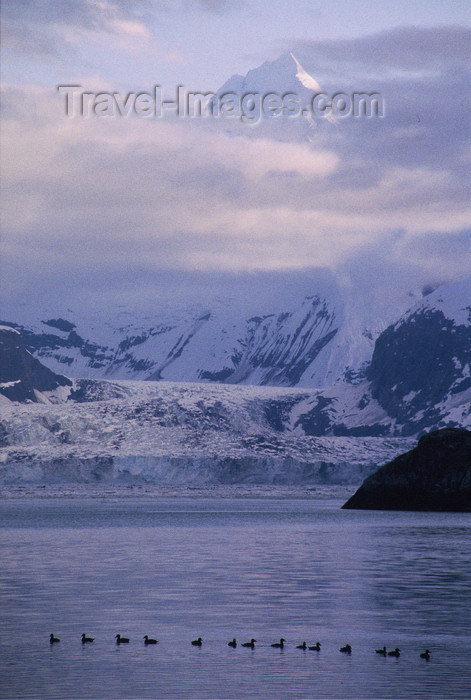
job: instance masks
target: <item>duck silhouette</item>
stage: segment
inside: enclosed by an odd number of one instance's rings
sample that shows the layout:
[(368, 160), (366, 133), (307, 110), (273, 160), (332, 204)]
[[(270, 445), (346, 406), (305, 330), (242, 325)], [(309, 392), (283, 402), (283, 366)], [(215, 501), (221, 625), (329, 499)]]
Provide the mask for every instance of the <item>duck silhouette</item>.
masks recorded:
[(340, 652), (350, 654), (352, 650), (350, 645), (348, 644), (346, 644), (346, 645), (340, 648)]
[(56, 638), (52, 632), (50, 635), (50, 642), (51, 646), (52, 644), (60, 642), (60, 640), (57, 636)]
[(304, 642), (296, 647), (296, 648), (304, 650), (308, 649), (307, 648), (307, 646), (306, 641), (302, 641)]
[(308, 647), (309, 650), (320, 651), (321, 649), (321, 644), (318, 642), (316, 642), (316, 644)]
[(420, 654), (420, 658), (426, 659), (428, 661), (430, 658), (430, 650), (426, 649), (425, 652), (424, 652)]
[(400, 649), (396, 647), (394, 650), (388, 652), (387, 654), (388, 656), (397, 657), (397, 659), (400, 655)]
[(376, 654), (380, 654), (381, 655), (386, 656), (387, 654), (386, 646), (385, 646), (381, 649), (376, 649)]
[(252, 638), (250, 642), (243, 643), (242, 646), (243, 647), (254, 649), (255, 647), (255, 643), (257, 640), (253, 638)]
[(233, 638), (233, 640), (229, 642), (228, 641), (228, 646), (233, 647), (231, 648), (236, 648), (237, 646), (236, 638)]
[(283, 649), (284, 647), (284, 642), (287, 641), (283, 638), (280, 638), (280, 641), (276, 643), (271, 644), (271, 647)]
[(203, 638), (199, 637), (197, 639), (192, 641), (191, 644), (194, 646), (201, 647), (202, 645), (202, 639)]
[(148, 635), (145, 635), (144, 638), (144, 642), (146, 646), (149, 645), (156, 645), (158, 642), (158, 640), (151, 638), (148, 637)]
[(85, 636), (85, 633), (82, 633), (81, 642), (83, 644), (92, 643), (94, 642), (94, 638)]
[(130, 640), (126, 637), (123, 637), (119, 634), (118, 633), (115, 637), (117, 645), (118, 644), (128, 644)]

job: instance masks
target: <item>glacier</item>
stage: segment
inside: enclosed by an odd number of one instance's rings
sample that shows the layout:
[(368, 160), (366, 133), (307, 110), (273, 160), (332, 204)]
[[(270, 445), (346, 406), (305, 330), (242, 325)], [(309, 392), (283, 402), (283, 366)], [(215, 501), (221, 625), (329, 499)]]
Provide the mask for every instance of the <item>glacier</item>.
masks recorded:
[(416, 444), (411, 438), (337, 437), (317, 437), (306, 434), (298, 419), (312, 398), (307, 390), (268, 387), (181, 383), (90, 380), (75, 380), (71, 395), (75, 400), (61, 403), (10, 404), (2, 406), (0, 429), (0, 483), (92, 483), (213, 485), (218, 484), (357, 484), (380, 464)]
[[(226, 300), (216, 299), (214, 310), (202, 314), (198, 304), (187, 317), (185, 305), (175, 317), (163, 316), (145, 333), (139, 316), (131, 321), (129, 310), (119, 312), (113, 324), (86, 310), (64, 319), (59, 313), (44, 315), (38, 325), (16, 326), (37, 357), (54, 367), (96, 376), (79, 378), (54, 377), (40, 389), (31, 385), (26, 403), (8, 400), (14, 378), (6, 372), (0, 392), (0, 483), (103, 483), (175, 485), (262, 484), (357, 484), (380, 465), (412, 447), (424, 431), (449, 426), (471, 427), (471, 282), (442, 285), (414, 303), (381, 331), (381, 321), (374, 322), (375, 304), (362, 303), (369, 312), (345, 317), (346, 301), (334, 284), (329, 293), (303, 296), (277, 294), (253, 295), (231, 313)], [(102, 346), (85, 334), (84, 344), (78, 347), (78, 324), (85, 318)], [(104, 379), (114, 374), (146, 376), (154, 379)], [(175, 373), (179, 381), (165, 380), (166, 373)], [(130, 350), (137, 353), (130, 360), (122, 361)], [(257, 307), (263, 312), (256, 317), (248, 315)], [(266, 313), (277, 302), (279, 313)], [(14, 338), (7, 325), (1, 334)]]

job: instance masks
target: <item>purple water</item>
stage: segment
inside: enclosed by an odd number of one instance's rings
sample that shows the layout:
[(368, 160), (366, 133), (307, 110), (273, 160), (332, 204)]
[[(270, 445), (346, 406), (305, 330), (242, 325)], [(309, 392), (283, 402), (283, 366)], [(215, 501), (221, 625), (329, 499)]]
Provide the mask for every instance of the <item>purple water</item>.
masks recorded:
[[(341, 498), (296, 497), (282, 491), (266, 496), (255, 490), (241, 498), (219, 492), (211, 497), (180, 495), (133, 498), (0, 498), (0, 697), (31, 697), (288, 698), (299, 697), (360, 698), (469, 697), (471, 693), (471, 514), (448, 514), (340, 511)], [(379, 657), (373, 650), (384, 645), (402, 649), (399, 659)], [(229, 648), (226, 643), (235, 636), (240, 643), (256, 637), (256, 649)], [(323, 644), (320, 653), (295, 649), (303, 641)], [(131, 638), (130, 645), (117, 647), (114, 637), (118, 632)], [(96, 638), (93, 645), (83, 647), (79, 641), (82, 631)], [(158, 637), (158, 646), (144, 648), (143, 634)], [(271, 649), (270, 644), (282, 636), (287, 640), (284, 650)], [(340, 654), (339, 647), (349, 642), (353, 648), (351, 656)], [(418, 656), (427, 647), (432, 651), (429, 663)], [(202, 649), (189, 644), (198, 635), (204, 639)], [(49, 646), (51, 631), (61, 638), (60, 644)]]

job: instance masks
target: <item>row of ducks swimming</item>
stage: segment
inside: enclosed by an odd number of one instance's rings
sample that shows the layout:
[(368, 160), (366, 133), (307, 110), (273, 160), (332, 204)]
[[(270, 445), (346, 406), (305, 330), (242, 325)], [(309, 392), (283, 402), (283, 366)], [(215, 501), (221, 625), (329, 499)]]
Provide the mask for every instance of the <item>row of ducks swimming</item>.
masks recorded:
[[(400, 649), (396, 647), (395, 649), (388, 652), (385, 646), (382, 648), (376, 650), (376, 653), (383, 656), (387, 656), (400, 657)], [(420, 653), (420, 657), (428, 661), (430, 657), (431, 652), (427, 648), (424, 652)]]
[[(129, 644), (130, 639), (119, 634), (118, 633), (115, 637), (117, 644)], [(84, 645), (93, 643), (95, 638), (87, 636), (84, 632), (81, 637), (81, 643)], [(143, 637), (145, 645), (156, 645), (158, 642), (158, 640), (151, 638), (147, 635)], [(52, 632), (50, 635), (50, 644), (52, 645), (61, 641), (60, 638), (56, 637)]]
[[(376, 650), (376, 653), (385, 657), (388, 656), (399, 658), (400, 654), (400, 649), (396, 647), (394, 650), (387, 651), (386, 645), (382, 648)], [(309, 650), (320, 652), (321, 648), (320, 642), (316, 642), (314, 645), (308, 646), (305, 641), (295, 647), (298, 649)], [(116, 644), (129, 644), (130, 639), (119, 634), (115, 635)], [(143, 636), (145, 646), (158, 644), (158, 639), (150, 638), (147, 634)], [(93, 643), (95, 638), (86, 636), (84, 632), (81, 637), (81, 642), (83, 645)], [(284, 649), (286, 639), (280, 638), (279, 642), (271, 644), (272, 648)], [(253, 638), (249, 642), (241, 643), (242, 647), (254, 649), (257, 640)], [(353, 649), (349, 643), (339, 649), (340, 652), (350, 655)], [(192, 646), (201, 647), (203, 643), (202, 638), (199, 637), (191, 642)], [(420, 654), (420, 658), (429, 660), (431, 651), (427, 649)], [(50, 635), (50, 645), (61, 642), (52, 632)], [(230, 648), (237, 648), (237, 642), (235, 637), (227, 643)]]

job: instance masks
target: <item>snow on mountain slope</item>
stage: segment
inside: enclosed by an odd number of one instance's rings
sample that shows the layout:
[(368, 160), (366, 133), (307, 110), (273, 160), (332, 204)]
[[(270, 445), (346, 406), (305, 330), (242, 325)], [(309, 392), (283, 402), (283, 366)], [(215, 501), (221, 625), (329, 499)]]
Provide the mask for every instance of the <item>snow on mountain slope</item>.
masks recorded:
[[(243, 134), (253, 139), (262, 136), (285, 142), (308, 142), (314, 139), (318, 142), (321, 134), (333, 134), (337, 132), (338, 125), (330, 115), (312, 115), (311, 104), (314, 96), (327, 88), (324, 80), (319, 86), (316, 66), (311, 67), (312, 61), (307, 53), (294, 57), (292, 53), (286, 52), (274, 60), (268, 61), (249, 71), (245, 76), (234, 74), (215, 93), (220, 97), (231, 94), (238, 96), (239, 102), (246, 95), (254, 95), (254, 105), (251, 110), (247, 101), (243, 115), (236, 109), (236, 118), (225, 118), (206, 120), (201, 126), (211, 129), (220, 127), (228, 134)], [(267, 94), (274, 94), (284, 99), (285, 109), (272, 113), (268, 110), (263, 110), (260, 100)], [(287, 95), (294, 96), (295, 101), (286, 100)], [(247, 124), (256, 127), (247, 131)], [(298, 59), (302, 59), (303, 67), (299, 64)], [(309, 72), (305, 71), (309, 65)]]
[(236, 284), (223, 278), (192, 300), (159, 296), (157, 303), (144, 302), (138, 309), (69, 309), (12, 306), (3, 313), (22, 331), (26, 347), (50, 369), (74, 377), (101, 377), (131, 379), (164, 379), (172, 381), (218, 381), (236, 383), (315, 387), (327, 386), (340, 379), (356, 381), (362, 378), (372, 353), (375, 339), (386, 326), (395, 321), (411, 302), (408, 292), (402, 290), (387, 296), (388, 304), (360, 284), (346, 285), (324, 269), (281, 274), (242, 276)]
[(468, 427), (471, 423), (471, 278), (457, 283), (442, 285), (414, 306), (395, 323), (386, 329), (377, 340), (368, 373), (372, 395), (390, 416), (402, 425), (402, 434), (413, 434), (433, 424), (438, 426), (453, 425)]
[(423, 314), (429, 312), (440, 312), (456, 326), (462, 326), (466, 327), (471, 326), (471, 277), (457, 282), (440, 285), (428, 294), (419, 302), (410, 308), (399, 323), (409, 320), (413, 316), (418, 313)]
[(272, 92), (282, 95), (288, 92), (299, 94), (306, 98), (306, 104), (312, 96), (312, 91), (304, 86), (297, 76), (298, 68), (295, 60), (290, 52), (285, 52), (275, 60), (267, 61), (250, 71), (244, 76), (237, 74), (230, 77), (216, 92), (221, 95), (231, 93), (241, 95), (249, 93), (262, 94)]
[(81, 380), (76, 382), (72, 400), (60, 405), (12, 404), (3, 407), (0, 428), (0, 482), (27, 482), (122, 481), (130, 483), (200, 484), (211, 483), (300, 483), (358, 483), (377, 466), (411, 446), (411, 440), (392, 438), (315, 437), (304, 432), (295, 419), (297, 406), (311, 396), (306, 390), (263, 387), (157, 382), (119, 382)]
[[(209, 383), (130, 382), (78, 379), (64, 404), (48, 405), (7, 403), (2, 405), (0, 431), (1, 480), (8, 482), (114, 481), (132, 483), (196, 484), (223, 483), (355, 483), (386, 461), (414, 445), (409, 436), (445, 426), (471, 427), (471, 282), (444, 285), (428, 295), (378, 335), (366, 379), (357, 375), (354, 382), (338, 382), (322, 389), (249, 386)], [(293, 315), (260, 318), (253, 322), (247, 362), (257, 358), (248, 377), (269, 380), (294, 379), (288, 372), (306, 373), (301, 363), (319, 339), (327, 338), (335, 319), (324, 302), (317, 297), (305, 300)], [(188, 321), (187, 344), (181, 339), (175, 349), (176, 363), (201, 329)], [(69, 337), (74, 331), (69, 320), (51, 317), (46, 324)], [(248, 374), (242, 375), (237, 380), (246, 382)], [(199, 350), (206, 353), (206, 339)], [(199, 323), (210, 323), (199, 316)]]
[(43, 365), (25, 349), (21, 334), (13, 328), (0, 324), (0, 396), (11, 401), (49, 401), (47, 394), (55, 394), (56, 400), (64, 400), (69, 393), (72, 382), (66, 377), (55, 374)]

